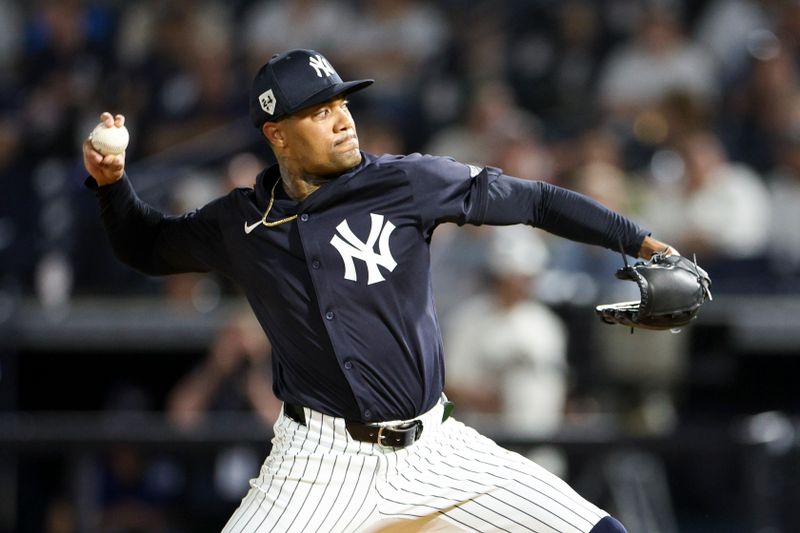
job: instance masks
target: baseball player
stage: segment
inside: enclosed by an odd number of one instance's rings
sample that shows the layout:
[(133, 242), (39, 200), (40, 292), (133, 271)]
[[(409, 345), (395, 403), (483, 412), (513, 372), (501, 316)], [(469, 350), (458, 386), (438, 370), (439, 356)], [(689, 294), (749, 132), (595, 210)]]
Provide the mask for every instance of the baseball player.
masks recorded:
[[(163, 215), (138, 199), (124, 170), (124, 155), (102, 157), (87, 140), (83, 148), (84, 162), (100, 203), (102, 220), (116, 255), (129, 265), (149, 275), (216, 271), (238, 281), (272, 344), (273, 391), (283, 402), (282, 415), (275, 424), (271, 452), (223, 532), (334, 532), (420, 530), (592, 533), (623, 532), (622, 525), (537, 464), (505, 449), (454, 419), (442, 391), (445, 378), (440, 331), (434, 309), (429, 270), (429, 241), (438, 224), (528, 224), (577, 241), (619, 249), (620, 242), (629, 255), (647, 257), (667, 247), (632, 222), (579, 194), (541, 182), (513, 178), (496, 168), (465, 165), (448, 158), (419, 155), (373, 155), (362, 152), (345, 96), (370, 85), (374, 80), (343, 81), (323, 55), (311, 50), (292, 50), (272, 57), (256, 74), (251, 91), (251, 118), (273, 151), (278, 163), (259, 173), (254, 189), (237, 189), (191, 213), (176, 217)], [(102, 114), (107, 126), (122, 126), (125, 117)]]

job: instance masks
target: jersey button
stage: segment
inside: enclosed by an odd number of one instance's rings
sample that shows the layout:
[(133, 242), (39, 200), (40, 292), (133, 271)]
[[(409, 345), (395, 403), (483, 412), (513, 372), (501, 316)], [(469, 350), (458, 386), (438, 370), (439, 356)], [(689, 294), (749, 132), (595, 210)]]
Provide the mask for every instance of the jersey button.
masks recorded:
[(335, 315), (333, 311), (328, 311), (327, 313), (326, 311), (325, 317), (326, 319), (331, 320), (335, 317)]
[(350, 361), (348, 361), (344, 363), (344, 368), (348, 370), (352, 369), (353, 365)]
[(308, 221), (309, 217), (310, 216), (306, 213), (302, 213), (300, 217), (300, 220), (304, 222)]
[(311, 265), (313, 269), (319, 269), (321, 265), (320, 261), (316, 259), (313, 259)]
[(365, 419), (369, 419), (371, 416), (372, 415), (371, 410), (367, 409), (363, 412)]

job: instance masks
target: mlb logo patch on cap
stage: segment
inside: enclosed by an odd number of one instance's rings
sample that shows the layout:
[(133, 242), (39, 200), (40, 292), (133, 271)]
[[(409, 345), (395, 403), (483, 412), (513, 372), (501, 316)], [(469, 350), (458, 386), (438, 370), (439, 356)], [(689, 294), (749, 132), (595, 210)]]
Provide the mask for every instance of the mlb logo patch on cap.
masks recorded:
[(270, 115), (273, 115), (276, 104), (276, 100), (273, 93), (273, 89), (270, 89), (260, 95), (258, 99), (262, 109)]

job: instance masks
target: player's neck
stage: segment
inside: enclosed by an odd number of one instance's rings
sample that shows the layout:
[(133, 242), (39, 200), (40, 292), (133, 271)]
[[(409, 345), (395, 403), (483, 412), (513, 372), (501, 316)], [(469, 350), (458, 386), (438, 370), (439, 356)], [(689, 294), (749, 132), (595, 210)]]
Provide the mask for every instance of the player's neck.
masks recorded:
[(298, 171), (294, 171), (281, 164), (280, 169), (281, 178), (283, 187), (287, 195), (293, 200), (299, 202), (303, 200), (313, 193), (323, 184), (329, 180), (329, 178), (309, 175)]

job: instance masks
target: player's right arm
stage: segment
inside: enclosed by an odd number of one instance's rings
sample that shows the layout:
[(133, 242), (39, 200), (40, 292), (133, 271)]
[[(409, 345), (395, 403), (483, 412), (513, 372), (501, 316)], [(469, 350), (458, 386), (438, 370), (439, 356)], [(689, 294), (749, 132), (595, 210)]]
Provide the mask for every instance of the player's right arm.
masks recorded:
[[(89, 188), (95, 190), (99, 201), (102, 221), (115, 255), (126, 264), (146, 274), (159, 275), (186, 272), (228, 271), (227, 258), (222, 249), (223, 241), (218, 222), (219, 201), (182, 216), (166, 216), (140, 200), (136, 194), (125, 172), (125, 154), (104, 156), (93, 149), (88, 139), (83, 146), (84, 165), (90, 176), (86, 183)], [(120, 115), (114, 117), (104, 112), (100, 119), (109, 126), (113, 124), (119, 126), (124, 123), (124, 117)]]

